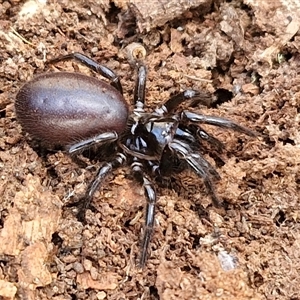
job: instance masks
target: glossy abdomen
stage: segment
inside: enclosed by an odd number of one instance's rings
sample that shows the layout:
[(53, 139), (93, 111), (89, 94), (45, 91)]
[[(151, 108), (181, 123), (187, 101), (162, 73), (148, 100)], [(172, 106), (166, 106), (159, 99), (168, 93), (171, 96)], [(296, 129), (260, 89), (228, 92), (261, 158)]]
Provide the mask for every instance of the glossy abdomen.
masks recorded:
[(27, 83), (22, 87), (17, 95), (15, 104), (17, 117), (24, 130), (30, 134), (31, 136), (48, 144), (65, 146), (97, 135), (101, 133), (115, 131), (120, 134), (125, 128), (128, 116), (128, 105), (122, 95), (114, 87), (103, 81), (78, 73), (59, 72), (55, 73), (48, 73), (40, 75)]

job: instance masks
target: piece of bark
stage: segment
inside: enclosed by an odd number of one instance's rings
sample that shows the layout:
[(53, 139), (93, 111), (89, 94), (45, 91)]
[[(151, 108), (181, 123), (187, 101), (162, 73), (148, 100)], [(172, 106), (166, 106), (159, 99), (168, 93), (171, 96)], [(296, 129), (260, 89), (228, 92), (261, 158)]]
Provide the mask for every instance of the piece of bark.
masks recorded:
[[(17, 269), (18, 281), (18, 292), (25, 299), (36, 299), (35, 291), (37, 287), (42, 287), (51, 283), (54, 276), (49, 272), (47, 262), (52, 253), (53, 246), (51, 242), (53, 233), (57, 230), (61, 214), (61, 203), (60, 198), (43, 186), (38, 178), (29, 174), (24, 181), (20, 191), (16, 192), (14, 199), (14, 205), (9, 209), (9, 213), (0, 232), (0, 255), (6, 255), (12, 257), (9, 259), (14, 260), (14, 265), (18, 265)], [(5, 283), (1, 281), (0, 290), (0, 299), (4, 298), (9, 299), (15, 292), (14, 283), (8, 281)]]
[(88, 272), (83, 272), (85, 273), (78, 274), (77, 277), (77, 283), (82, 287), (80, 288), (86, 289), (107, 290), (113, 290), (117, 288), (118, 286), (118, 281), (120, 280), (119, 276), (115, 273), (111, 272), (102, 272), (98, 279), (93, 279), (90, 273)]
[(15, 284), (4, 280), (0, 280), (0, 299), (8, 300), (12, 300), (15, 299), (15, 295), (17, 291), (17, 288)]
[(30, 175), (28, 175), (21, 190), (16, 193), (13, 207), (9, 210), (9, 214), (0, 233), (0, 255), (4, 255), (17, 256), (25, 250), (28, 245), (32, 245), (37, 242), (51, 243), (52, 235), (57, 229), (61, 214), (61, 203), (58, 197), (43, 187), (38, 179)]
[(266, 76), (272, 68), (263, 68), (261, 62), (266, 62), (272, 67), (274, 61), (278, 60), (277, 56), (289, 41), (296, 35), (300, 28), (300, 2), (297, 0), (264, 1), (255, 0), (244, 0), (243, 2), (253, 10), (257, 26), (267, 34), (272, 41), (268, 47), (264, 49), (258, 47), (255, 52), (254, 57), (255, 64), (253, 68), (259, 71), (260, 75)]
[(137, 25), (140, 32), (148, 32), (153, 28), (163, 25), (169, 21), (181, 16), (181, 15), (190, 10), (199, 7), (199, 11), (203, 14), (208, 11), (212, 3), (212, 0), (155, 0), (151, 1), (137, 0), (130, 0), (129, 7), (132, 13), (135, 17), (137, 21)]

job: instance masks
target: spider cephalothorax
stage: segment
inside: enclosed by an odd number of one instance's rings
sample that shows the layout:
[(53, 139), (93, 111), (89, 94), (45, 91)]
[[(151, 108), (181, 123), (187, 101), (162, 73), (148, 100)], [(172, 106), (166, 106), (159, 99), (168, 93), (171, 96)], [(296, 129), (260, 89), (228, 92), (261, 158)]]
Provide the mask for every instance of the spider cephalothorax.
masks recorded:
[(91, 69), (111, 80), (111, 85), (83, 74), (62, 72), (42, 74), (24, 85), (18, 93), (15, 106), (18, 119), (25, 131), (35, 138), (47, 144), (64, 146), (70, 154), (76, 154), (95, 146), (101, 148), (108, 144), (113, 146), (114, 155), (112, 159), (104, 162), (87, 190), (82, 207), (81, 215), (89, 205), (95, 192), (108, 174), (115, 168), (126, 163), (130, 164), (133, 173), (143, 184), (147, 202), (146, 207), (145, 226), (141, 252), (140, 265), (144, 267), (154, 226), (155, 210), (157, 196), (154, 187), (155, 178), (160, 178), (174, 161), (180, 161), (191, 168), (204, 182), (215, 205), (220, 205), (214, 190), (214, 181), (220, 177), (214, 167), (201, 155), (202, 143), (204, 141), (219, 150), (223, 147), (222, 143), (202, 128), (200, 124), (206, 124), (234, 130), (252, 136), (253, 132), (227, 119), (200, 114), (178, 108), (182, 103), (190, 101), (206, 104), (206, 99), (201, 92), (194, 90), (187, 90), (172, 97), (162, 105), (150, 113), (146, 113), (144, 109), (146, 78), (146, 67), (141, 63), (137, 64), (137, 77), (134, 95), (134, 110), (130, 114), (128, 105), (123, 97), (121, 84), (117, 75), (111, 70), (99, 64), (82, 54), (74, 53), (53, 60), (52, 63), (68, 59), (76, 59)]

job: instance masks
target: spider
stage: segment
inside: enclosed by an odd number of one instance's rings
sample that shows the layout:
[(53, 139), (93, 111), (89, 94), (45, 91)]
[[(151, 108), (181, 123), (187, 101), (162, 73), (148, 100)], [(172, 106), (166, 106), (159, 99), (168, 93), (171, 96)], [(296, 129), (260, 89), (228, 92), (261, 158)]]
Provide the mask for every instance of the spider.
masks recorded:
[(236, 131), (251, 136), (255, 135), (252, 131), (233, 122), (223, 118), (201, 114), (179, 108), (182, 103), (199, 103), (207, 105), (207, 97), (200, 91), (189, 89), (173, 96), (162, 105), (149, 113), (144, 111), (147, 72), (146, 67), (141, 61), (136, 62), (137, 76), (134, 94), (134, 108), (131, 113), (123, 96), (122, 86), (118, 76), (110, 69), (79, 53), (72, 53), (52, 60), (51, 63), (72, 59), (83, 64), (111, 81), (111, 84), (79, 73), (60, 72), (43, 74), (38, 76), (24, 85), (17, 95), (15, 104), (17, 117), (24, 130), (32, 136), (48, 145), (59, 145), (64, 147), (70, 155), (77, 154), (94, 146), (100, 149), (107, 147), (114, 153), (111, 159), (103, 163), (87, 190), (81, 210), (81, 216), (90, 205), (94, 194), (105, 178), (113, 169), (128, 163), (134, 175), (143, 184), (145, 197), (147, 201), (146, 206), (145, 223), (139, 262), (141, 267), (145, 266), (149, 247), (154, 227), (157, 196), (153, 181), (168, 173), (167, 168), (176, 162), (182, 162), (193, 170), (198, 176), (202, 178), (215, 206), (220, 204), (214, 188), (214, 181), (220, 179), (218, 172), (200, 153), (204, 141), (218, 150), (222, 149), (223, 145), (219, 140), (202, 128), (200, 124), (206, 124)]

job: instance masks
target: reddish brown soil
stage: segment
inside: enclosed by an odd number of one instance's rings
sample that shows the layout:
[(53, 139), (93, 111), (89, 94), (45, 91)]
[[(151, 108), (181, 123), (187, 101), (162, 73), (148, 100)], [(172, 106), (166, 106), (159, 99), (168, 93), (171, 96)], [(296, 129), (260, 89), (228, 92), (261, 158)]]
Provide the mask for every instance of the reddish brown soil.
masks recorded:
[[(218, 1), (203, 15), (195, 9), (157, 28), (153, 25), (150, 32), (140, 33), (133, 22), (119, 22), (118, 13), (124, 15), (127, 1), (70, 1), (66, 0), (42, 2), (13, 0), (0, 2), (0, 196), (0, 299), (277, 299), (300, 299), (300, 267), (299, 185), (300, 145), (299, 123), (300, 87), (300, 43), (299, 32), (300, 8), (297, 1)], [(77, 165), (65, 152), (48, 153), (44, 158), (32, 149), (17, 122), (14, 109), (14, 100), (19, 88), (37, 73), (64, 70), (75, 70), (95, 76), (92, 72), (73, 62), (66, 62), (53, 66), (45, 66), (46, 60), (71, 52), (81, 52), (114, 70), (120, 76), (127, 101), (132, 103), (134, 71), (122, 49), (130, 42), (142, 42), (147, 50), (146, 63), (148, 67), (147, 108), (151, 110), (174, 94), (188, 88), (192, 88), (219, 95), (212, 108), (201, 108), (201, 113), (225, 117), (246, 126), (259, 134), (255, 139), (238, 133), (209, 128), (227, 147), (216, 167), (222, 178), (217, 185), (217, 192), (224, 205), (222, 209), (213, 207), (201, 181), (189, 169), (175, 176), (176, 184), (170, 189), (157, 186), (158, 198), (155, 230), (146, 267), (142, 271), (137, 265), (145, 202), (142, 187), (130, 177), (130, 169), (126, 167), (115, 170), (95, 196), (93, 203), (95, 210), (88, 210), (86, 225), (76, 219), (76, 208), (65, 205), (82, 196), (99, 166), (100, 162), (87, 160), (87, 168)], [(21, 14), (26, 8), (29, 14)], [(214, 163), (207, 153), (205, 157)]]

